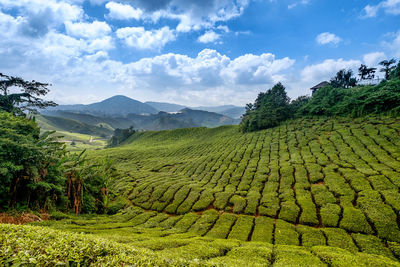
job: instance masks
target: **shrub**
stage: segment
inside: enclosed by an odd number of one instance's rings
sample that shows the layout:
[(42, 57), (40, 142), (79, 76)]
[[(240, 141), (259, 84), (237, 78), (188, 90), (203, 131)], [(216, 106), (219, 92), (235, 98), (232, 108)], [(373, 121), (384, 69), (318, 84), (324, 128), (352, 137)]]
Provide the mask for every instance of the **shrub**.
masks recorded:
[(296, 231), (294, 225), (293, 225), (282, 220), (278, 220), (276, 221), (275, 236), (275, 244), (288, 245), (299, 245), (299, 235)]
[(274, 219), (261, 216), (263, 217), (259, 217), (255, 218), (255, 224), (253, 234), (251, 238), (251, 241), (260, 241), (265, 242), (272, 243), (272, 237), (274, 225)]
[(236, 239), (244, 241), (247, 241), (252, 228), (253, 227), (254, 217), (252, 216), (240, 215), (242, 216), (239, 216), (230, 233), (229, 234), (228, 238), (232, 239)]

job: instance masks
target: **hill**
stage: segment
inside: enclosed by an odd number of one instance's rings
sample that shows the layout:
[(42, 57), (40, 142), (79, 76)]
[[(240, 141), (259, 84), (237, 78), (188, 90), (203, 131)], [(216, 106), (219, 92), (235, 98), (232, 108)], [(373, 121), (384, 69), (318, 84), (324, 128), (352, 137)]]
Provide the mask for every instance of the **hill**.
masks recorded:
[(245, 108), (243, 107), (235, 107), (231, 108), (224, 110), (220, 112), (218, 112), (226, 116), (237, 119), (241, 118), (241, 117), (245, 112)]
[(58, 110), (60, 111), (47, 111), (43, 114), (54, 117), (58, 117), (67, 119), (71, 119), (77, 121), (94, 126), (101, 126), (110, 128), (112, 130), (117, 128), (124, 129), (129, 128), (132, 124), (132, 122), (126, 118), (121, 117), (101, 116), (96, 116), (88, 114), (75, 112), (64, 111)]
[(100, 102), (87, 105), (61, 105), (53, 108), (49, 108), (46, 110), (52, 111), (59, 110), (76, 112), (94, 115), (108, 116), (123, 117), (130, 113), (139, 114), (153, 114), (159, 112), (155, 108), (136, 100), (129, 98), (125, 96), (118, 95), (107, 99)]
[[(40, 261), (44, 255), (57, 262), (74, 247), (77, 262), (106, 262), (111, 265), (126, 261), (127, 264), (142, 262), (149, 265), (246, 266), (400, 266), (400, 205), (400, 120), (396, 117), (370, 117), (329, 119), (324, 117), (287, 121), (276, 128), (248, 133), (241, 133), (238, 126), (225, 126), (211, 129), (203, 127), (161, 131), (136, 132), (120, 147), (88, 152), (91, 158), (109, 158), (115, 161), (120, 177), (110, 182), (109, 191), (114, 197), (108, 211), (110, 215), (78, 217), (55, 213), (53, 217), (61, 220), (36, 223), (40, 228), (21, 226), (0, 228), (0, 240), (11, 240), (4, 244), (10, 253), (19, 253), (16, 261), (23, 257)], [(32, 246), (39, 247), (50, 242), (55, 250), (31, 250)], [(103, 243), (108, 245), (105, 249), (97, 249)], [(40, 237), (28, 233), (41, 232)], [(81, 235), (70, 232), (87, 233)], [(78, 252), (85, 248), (85, 253)]]
[(147, 104), (151, 106), (159, 111), (168, 112), (177, 112), (187, 107), (181, 105), (168, 103), (162, 102), (145, 102), (145, 104)]
[(245, 108), (243, 107), (239, 107), (231, 105), (215, 106), (205, 106), (191, 107), (187, 107), (180, 105), (161, 102), (144, 102), (149, 105), (160, 111), (167, 112), (177, 112), (183, 109), (188, 108), (192, 110), (199, 110), (217, 113), (224, 115), (231, 118), (238, 119), (245, 113)]
[[(293, 266), (290, 255), (297, 249), (301, 256), (295, 260), (303, 263), (315, 261), (317, 265), (342, 266), (343, 262), (357, 266), (355, 257), (362, 257), (358, 264), (366, 265), (370, 258), (398, 261), (399, 254), (400, 232), (398, 219), (400, 198), (400, 121), (396, 118), (378, 117), (353, 119), (303, 119), (287, 122), (275, 128), (246, 134), (240, 133), (237, 126), (226, 126), (212, 129), (195, 128), (153, 132), (140, 132), (133, 135), (123, 147), (90, 152), (92, 157), (106, 156), (118, 160), (117, 165), (122, 177), (112, 183), (110, 190), (119, 196), (111, 209), (115, 211), (124, 207), (123, 213), (133, 215), (123, 223), (115, 217), (113, 223), (107, 223), (108, 219), (82, 222), (72, 228), (93, 233), (157, 250), (161, 246), (160, 254), (181, 256), (186, 254), (188, 259), (200, 258), (204, 261), (217, 261), (221, 255), (213, 245), (203, 246), (202, 239), (218, 240), (219, 248), (233, 252), (232, 243), (250, 241), (247, 253), (256, 253), (257, 248), (268, 246), (272, 248), (272, 256), (264, 256), (276, 264), (281, 261)], [(61, 222), (51, 227), (62, 227), (69, 228)], [(137, 230), (132, 235), (132, 227)]]
[(103, 138), (107, 138), (111, 136), (113, 132), (113, 130), (106, 127), (96, 126), (91, 125), (74, 120), (60, 117), (55, 117), (43, 115), (36, 117), (37, 122), (42, 130), (50, 130), (61, 131), (73, 133), (77, 133), (96, 136), (99, 136)]
[(133, 114), (128, 115), (127, 117), (135, 126), (135, 128), (149, 130), (165, 130), (182, 128), (199, 127), (215, 127), (225, 125), (229, 125), (238, 124), (239, 121), (225, 116), (220, 114), (210, 112), (195, 110), (187, 109), (187, 108), (175, 113), (158, 112), (158, 114), (154, 114), (146, 116), (139, 115)]
[[(89, 114), (65, 111), (47, 111), (43, 114), (51, 115), (53, 121), (56, 118), (60, 118), (56, 126), (50, 129), (56, 130), (60, 128), (65, 130), (70, 131), (71, 127), (62, 125), (63, 121), (69, 124), (73, 123), (70, 120), (86, 125), (94, 126), (90, 128), (98, 127), (112, 131), (117, 128), (126, 129), (133, 125), (135, 129), (154, 130), (166, 130), (182, 128), (199, 127), (215, 127), (223, 125), (238, 124), (239, 121), (220, 114), (196, 110), (184, 109), (179, 112), (173, 113), (160, 112), (156, 114), (145, 115), (133, 114), (127, 114), (126, 117), (96, 116)], [(85, 133), (89, 131), (84, 132), (76, 125), (76, 129), (80, 129), (79, 133)]]

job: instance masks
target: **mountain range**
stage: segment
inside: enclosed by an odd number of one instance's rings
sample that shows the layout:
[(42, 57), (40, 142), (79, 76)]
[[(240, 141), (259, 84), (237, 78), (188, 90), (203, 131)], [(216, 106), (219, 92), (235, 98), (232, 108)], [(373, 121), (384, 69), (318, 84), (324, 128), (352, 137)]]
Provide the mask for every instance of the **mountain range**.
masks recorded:
[[(86, 134), (101, 133), (101, 136), (110, 135), (115, 128), (128, 128), (133, 125), (135, 129), (142, 130), (167, 130), (180, 128), (199, 127), (215, 127), (226, 125), (238, 124), (240, 115), (245, 108), (233, 106), (199, 107), (189, 108), (184, 106), (175, 104), (158, 102), (148, 102), (144, 103), (124, 96), (114, 96), (103, 101), (87, 105), (62, 105), (55, 107), (48, 108), (41, 113), (48, 126), (52, 125), (57, 129), (61, 129), (65, 131), (73, 131)], [(228, 116), (232, 114), (235, 116)]]
[(201, 106), (193, 107), (161, 102), (146, 102), (144, 103), (128, 97), (120, 95), (117, 95), (99, 102), (86, 105), (81, 104), (71, 105), (61, 105), (54, 107), (47, 108), (44, 112), (55, 111), (65, 111), (76, 112), (98, 116), (124, 117), (130, 114), (147, 115), (152, 114), (156, 114), (161, 111), (166, 112), (177, 112), (183, 109), (188, 108), (194, 110), (200, 110), (218, 113), (232, 118), (237, 119), (245, 112), (245, 108), (231, 105), (215, 106)]

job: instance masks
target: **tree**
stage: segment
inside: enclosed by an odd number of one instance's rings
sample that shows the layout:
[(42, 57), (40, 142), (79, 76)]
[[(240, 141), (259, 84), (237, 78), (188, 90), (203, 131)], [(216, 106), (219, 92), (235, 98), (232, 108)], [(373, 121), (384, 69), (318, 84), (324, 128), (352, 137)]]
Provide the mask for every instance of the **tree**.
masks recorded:
[[(48, 88), (49, 84), (32, 81), (31, 82), (23, 80), (22, 78), (4, 75), (5, 74), (0, 73), (0, 110), (11, 113), (15, 115), (23, 116), (25, 111), (32, 112), (36, 112), (36, 108), (43, 108), (51, 106), (56, 106), (57, 104), (51, 101), (45, 101), (39, 97), (44, 96), (49, 92)], [(19, 91), (16, 93), (11, 93), (10, 89), (16, 89)]]
[(66, 153), (65, 146), (57, 138), (51, 136), (52, 132), (47, 132), (40, 135), (40, 129), (34, 121), (20, 116), (16, 117), (9, 113), (0, 111), (0, 208), (30, 207), (31, 208), (48, 208), (54, 204), (59, 203), (63, 200), (65, 180), (62, 171), (60, 167), (62, 159)]
[(137, 131), (135, 131), (133, 126), (129, 127), (131, 128), (125, 129), (120, 129), (118, 128), (114, 130), (114, 133), (110, 140), (109, 139), (108, 145), (109, 147), (113, 147), (117, 146), (122, 143), (135, 133)]
[(366, 65), (362, 64), (361, 65), (359, 68), (359, 72), (360, 80), (371, 79), (373, 79), (375, 76), (376, 68), (368, 68)]
[(396, 67), (391, 71), (390, 75), (390, 79), (400, 79), (400, 61), (399, 61)]
[(385, 79), (388, 80), (390, 79), (390, 74), (395, 68), (395, 66), (391, 66), (396, 64), (396, 60), (393, 58), (389, 60), (384, 60), (379, 63), (379, 65), (383, 66), (380, 70), (380, 71), (385, 73)]
[(244, 132), (254, 131), (264, 129), (276, 126), (282, 121), (286, 120), (291, 116), (290, 107), (290, 100), (286, 93), (285, 88), (281, 83), (275, 84), (275, 86), (264, 93), (259, 93), (259, 94), (254, 104), (248, 104), (246, 107), (246, 113), (243, 115), (241, 124), (240, 125), (241, 130)]
[(332, 87), (337, 88), (341, 87), (344, 88), (354, 87), (355, 86), (357, 82), (355, 78), (354, 79), (352, 70), (347, 70), (343, 69), (338, 72), (337, 72), (336, 76), (332, 78), (330, 82), (332, 86)]

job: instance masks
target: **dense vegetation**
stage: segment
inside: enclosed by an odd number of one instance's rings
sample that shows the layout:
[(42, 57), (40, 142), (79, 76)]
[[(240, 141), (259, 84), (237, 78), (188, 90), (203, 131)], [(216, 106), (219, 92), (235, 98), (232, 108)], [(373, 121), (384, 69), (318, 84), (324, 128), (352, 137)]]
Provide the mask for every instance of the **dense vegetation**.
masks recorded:
[[(357, 82), (351, 70), (340, 70), (331, 80), (329, 85), (319, 89), (310, 98), (306, 96), (302, 96), (291, 102), (285, 91), (285, 87), (279, 83), (265, 93), (260, 93), (257, 98), (254, 104), (248, 104), (246, 108), (246, 112), (243, 116), (240, 129), (244, 132), (248, 132), (277, 126), (281, 122), (291, 118), (300, 118), (310, 116), (362, 116), (370, 114), (376, 114), (388, 112), (395, 114), (400, 112), (400, 62), (396, 67), (392, 65), (397, 61), (393, 60), (387, 61), (381, 61), (383, 67), (381, 71), (385, 72), (386, 79), (377, 85), (362, 85), (356, 86)], [(369, 80), (373, 79), (376, 69), (361, 65), (359, 71), (360, 81)]]
[[(83, 212), (105, 212), (109, 197), (108, 184), (115, 174), (111, 161), (104, 159), (89, 162), (85, 158), (84, 151), (79, 154), (68, 153), (65, 146), (53, 132), (41, 132), (34, 119), (26, 116), (26, 112), (35, 112), (37, 108), (54, 106), (55, 103), (42, 100), (40, 96), (48, 94), (48, 84), (33, 81), (27, 82), (20, 78), (0, 74), (0, 134), (0, 211), (11, 209), (18, 209), (49, 210), (57, 208), (66, 211), (72, 210), (77, 214)], [(21, 93), (11, 93), (11, 88), (19, 88)]]
[[(47, 133), (41, 135), (35, 122), (17, 114), (0, 112), (0, 170), (1, 186), (0, 198), (6, 207), (11, 193), (18, 192), (15, 204), (32, 208), (54, 207), (76, 213), (107, 213), (110, 215), (72, 215), (51, 210), (52, 221), (40, 222), (33, 226), (0, 226), (0, 262), (5, 265), (31, 264), (104, 265), (135, 265), (270, 266), (400, 266), (400, 121), (397, 114), (399, 79), (392, 79), (375, 86), (341, 88), (332, 86), (319, 89), (311, 99), (303, 97), (290, 102), (281, 83), (259, 96), (254, 105), (249, 105), (240, 131), (238, 126), (225, 126), (217, 128), (192, 128), (164, 131), (136, 132), (132, 129), (117, 131), (114, 141), (117, 147), (72, 154)], [(334, 117), (339, 109), (346, 116)], [(394, 117), (383, 113), (389, 110)], [(251, 127), (251, 133), (242, 128)]]
[(342, 116), (361, 116), (371, 114), (377, 114), (390, 111), (397, 114), (400, 110), (400, 79), (391, 79), (393, 80), (386, 81), (374, 86), (362, 86), (350, 88), (336, 88), (332, 86), (328, 86), (320, 89), (314, 94), (310, 101), (301, 107), (298, 112), (298, 116), (307, 115)]
[[(63, 231), (83, 232), (107, 239), (111, 244), (122, 243), (126, 249), (149, 249), (152, 255), (168, 261), (172, 258), (184, 265), (194, 264), (259, 265), (289, 266), (294, 265), (366, 266), (377, 265), (398, 266), (400, 234), (398, 217), (400, 198), (399, 190), (400, 184), (400, 122), (396, 117), (371, 117), (366, 118), (312, 119), (301, 119), (286, 122), (272, 129), (242, 134), (235, 125), (212, 129), (200, 128), (158, 132), (137, 132), (122, 146), (101, 151), (92, 151), (88, 154), (92, 159), (103, 158), (105, 154), (115, 160), (117, 169), (122, 173), (121, 177), (112, 181), (109, 187), (117, 196), (109, 207), (119, 213), (114, 216), (90, 217), (53, 216), (62, 220), (38, 224)], [(60, 253), (68, 248), (58, 245)], [(24, 240), (35, 240), (34, 236), (28, 236)]]

